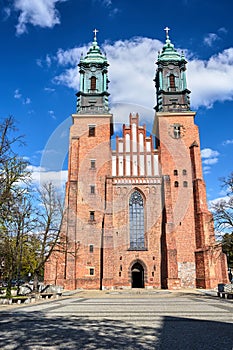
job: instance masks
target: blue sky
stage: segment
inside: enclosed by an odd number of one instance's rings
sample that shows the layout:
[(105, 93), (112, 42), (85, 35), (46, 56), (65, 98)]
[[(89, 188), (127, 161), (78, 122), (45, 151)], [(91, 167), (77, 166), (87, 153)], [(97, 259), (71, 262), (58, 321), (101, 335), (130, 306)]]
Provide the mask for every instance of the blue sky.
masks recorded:
[(105, 0), (0, 0), (1, 9), (0, 18), (1, 41), (0, 70), (0, 117), (13, 115), (17, 121), (19, 132), (25, 135), (26, 147), (18, 151), (30, 160), (34, 174), (34, 178), (38, 180), (42, 172), (43, 179), (64, 180), (67, 174), (65, 161), (68, 148), (68, 129), (71, 122), (70, 115), (76, 111), (76, 96), (79, 86), (77, 65), (82, 51), (84, 55), (93, 38), (93, 29), (99, 29), (97, 37), (99, 45), (106, 54), (110, 64), (109, 72), (112, 113), (113, 111), (117, 130), (121, 122), (128, 122), (128, 112), (140, 112), (141, 122), (146, 122), (148, 131), (151, 131), (155, 101), (154, 77), (157, 54), (165, 40), (164, 27), (171, 27), (170, 37), (176, 48), (184, 51), (188, 62), (187, 69), (188, 87), (192, 91), (191, 98), (192, 109), (197, 111), (196, 122), (200, 129), (204, 171), (209, 201), (224, 196), (218, 178), (228, 175), (233, 169), (233, 30), (232, 21), (233, 3), (228, 0), (216, 1), (186, 0), (146, 1)]

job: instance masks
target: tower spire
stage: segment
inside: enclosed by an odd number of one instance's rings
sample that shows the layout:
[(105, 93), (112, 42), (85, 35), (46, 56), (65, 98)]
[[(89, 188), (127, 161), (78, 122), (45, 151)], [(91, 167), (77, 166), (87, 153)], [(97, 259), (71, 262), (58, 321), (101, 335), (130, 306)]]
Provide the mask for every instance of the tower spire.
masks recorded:
[(94, 37), (92, 44), (87, 53), (85, 57), (81, 56), (79, 64), (80, 80), (80, 89), (77, 95), (77, 111), (79, 114), (83, 114), (87, 113), (92, 114), (98, 114), (109, 113), (108, 98), (109, 95), (108, 90), (108, 64), (106, 56), (102, 53), (98, 45), (97, 41), (97, 37), (98, 29), (93, 29)]
[(163, 47), (161, 52), (159, 52), (158, 57), (157, 63), (158, 67), (156, 73), (156, 79), (155, 77), (157, 96), (157, 103), (156, 110), (162, 112), (167, 111), (171, 112), (184, 111), (190, 111), (190, 105), (189, 96), (190, 92), (187, 88), (186, 81), (186, 61), (183, 52), (180, 54), (174, 47), (169, 37), (169, 32), (170, 28), (164, 28), (166, 35), (166, 41)]

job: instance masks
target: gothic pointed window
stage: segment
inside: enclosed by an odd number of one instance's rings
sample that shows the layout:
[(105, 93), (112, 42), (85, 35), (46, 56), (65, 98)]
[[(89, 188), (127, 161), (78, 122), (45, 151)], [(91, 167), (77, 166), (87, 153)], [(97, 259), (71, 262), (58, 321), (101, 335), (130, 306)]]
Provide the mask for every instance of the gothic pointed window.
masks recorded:
[(131, 195), (129, 201), (129, 213), (130, 235), (130, 249), (137, 250), (142, 250), (145, 248), (144, 231), (144, 202), (142, 196), (139, 191), (135, 190)]
[(94, 76), (92, 76), (90, 80), (90, 89), (93, 90), (91, 91), (96, 90), (96, 77)]

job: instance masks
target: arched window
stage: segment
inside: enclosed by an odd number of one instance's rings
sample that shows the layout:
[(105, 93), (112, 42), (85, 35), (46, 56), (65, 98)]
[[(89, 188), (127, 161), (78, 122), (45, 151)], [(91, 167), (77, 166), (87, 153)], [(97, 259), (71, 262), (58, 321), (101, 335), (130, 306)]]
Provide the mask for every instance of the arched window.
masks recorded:
[(139, 191), (136, 190), (131, 194), (129, 202), (129, 212), (130, 234), (130, 249), (139, 250), (146, 248), (145, 247), (144, 236), (144, 205), (142, 196)]
[(174, 187), (179, 187), (179, 182), (177, 181), (174, 182)]
[(170, 89), (174, 91), (175, 87), (175, 78), (174, 74), (170, 74), (169, 79), (170, 85)]
[(90, 89), (92, 90), (96, 90), (96, 77), (94, 76), (92, 76), (90, 80), (90, 86), (91, 84)]

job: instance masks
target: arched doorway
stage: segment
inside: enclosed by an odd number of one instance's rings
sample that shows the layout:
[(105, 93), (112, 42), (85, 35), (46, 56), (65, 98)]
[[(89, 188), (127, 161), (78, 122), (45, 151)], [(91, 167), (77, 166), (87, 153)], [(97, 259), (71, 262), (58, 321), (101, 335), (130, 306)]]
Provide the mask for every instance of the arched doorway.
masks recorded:
[(144, 269), (142, 265), (138, 262), (134, 264), (131, 269), (131, 274), (132, 288), (144, 288)]

